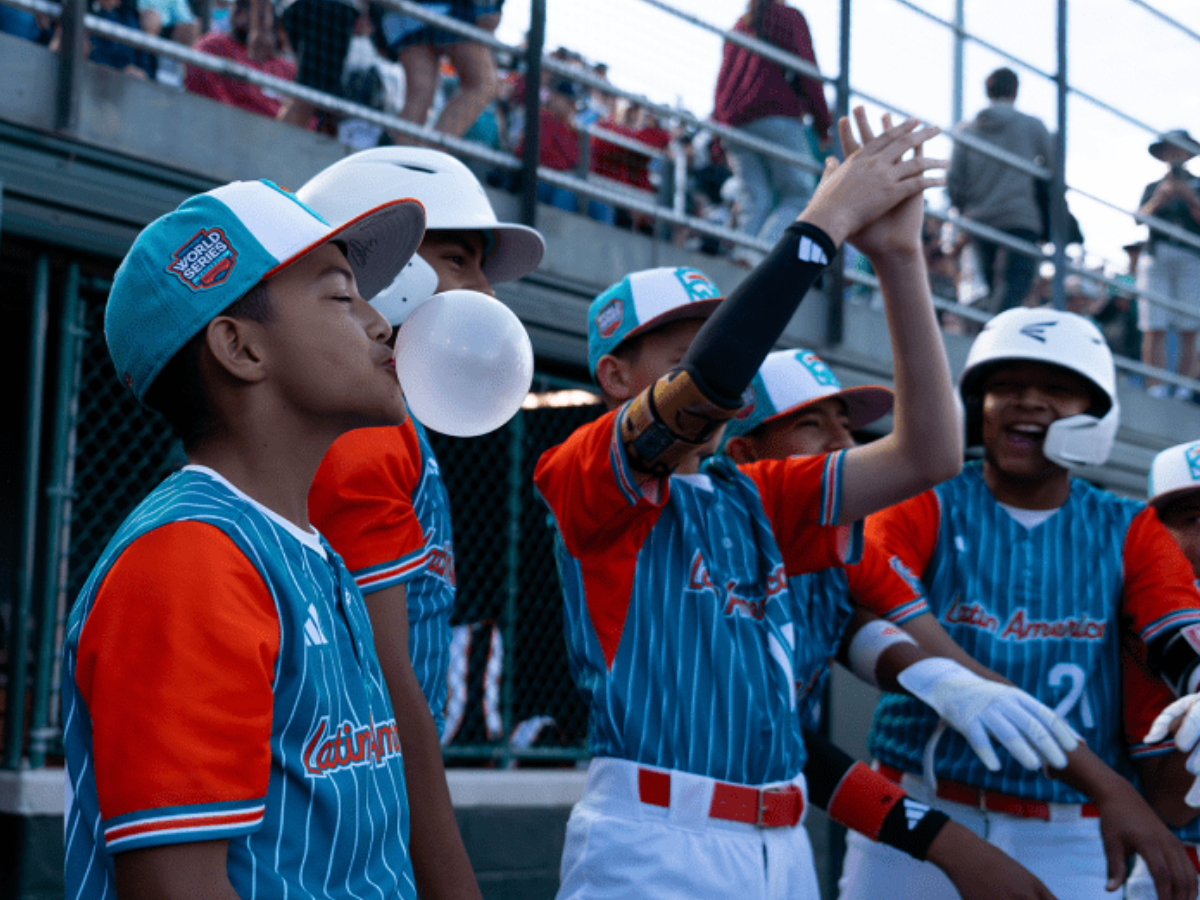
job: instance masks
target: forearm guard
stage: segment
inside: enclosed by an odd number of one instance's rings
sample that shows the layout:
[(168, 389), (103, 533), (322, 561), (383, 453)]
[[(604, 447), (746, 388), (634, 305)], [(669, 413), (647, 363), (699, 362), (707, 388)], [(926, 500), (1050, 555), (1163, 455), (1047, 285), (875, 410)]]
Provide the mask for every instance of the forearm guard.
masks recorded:
[(665, 478), (691, 453), (712, 436), (715, 431), (738, 412), (740, 405), (724, 406), (709, 399), (696, 383), (689, 372), (677, 367), (628, 404), (621, 419), (620, 434), (630, 466), (639, 475), (654, 479)]

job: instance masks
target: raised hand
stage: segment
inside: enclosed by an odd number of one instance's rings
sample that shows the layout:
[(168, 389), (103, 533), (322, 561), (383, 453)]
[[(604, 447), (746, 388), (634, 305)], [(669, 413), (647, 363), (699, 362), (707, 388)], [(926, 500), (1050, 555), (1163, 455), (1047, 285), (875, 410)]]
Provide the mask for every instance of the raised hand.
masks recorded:
[[(870, 260), (877, 261), (886, 256), (901, 253), (920, 253), (922, 248), (921, 236), (924, 219), (924, 201), (923, 192), (915, 192), (858, 231), (849, 235), (847, 240)], [(866, 141), (872, 134), (868, 120), (861, 109), (855, 111), (860, 133)], [(911, 160), (923, 159), (923, 144), (918, 144), (913, 150)], [(854, 141), (847, 122), (847, 127), (842, 137), (844, 147), (850, 152), (847, 140)], [(885, 129), (892, 127), (892, 117), (886, 113), (882, 118)]]
[[(944, 184), (944, 176), (926, 174), (947, 167), (946, 161), (930, 159), (916, 153), (906, 159), (907, 155), (940, 132), (936, 126), (918, 127), (918, 121), (910, 119), (898, 125), (891, 125), (889, 117), (881, 134), (875, 135), (870, 127), (864, 110), (860, 107), (853, 111), (862, 140), (856, 140), (848, 118), (841, 119), (837, 125), (847, 159), (840, 164), (831, 157), (827, 159), (825, 171), (813, 197), (799, 219), (821, 227), (837, 244), (861, 232), (872, 223), (904, 201), (915, 198), (920, 209), (922, 191)], [(916, 239), (919, 247), (919, 219)]]

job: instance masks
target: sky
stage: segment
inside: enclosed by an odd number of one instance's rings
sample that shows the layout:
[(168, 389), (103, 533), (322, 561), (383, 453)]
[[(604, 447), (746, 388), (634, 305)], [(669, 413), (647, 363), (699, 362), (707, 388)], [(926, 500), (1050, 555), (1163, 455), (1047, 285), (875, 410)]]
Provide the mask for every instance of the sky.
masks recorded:
[[(1107, 261), (1114, 272), (1124, 268), (1123, 245), (1146, 235), (1127, 213), (1138, 205), (1143, 188), (1166, 170), (1146, 150), (1158, 132), (1181, 127), (1200, 139), (1200, 4), (1193, 0), (1067, 0), (1068, 79), (1076, 92), (1068, 98), (1066, 124), (1068, 199), (1085, 235), (1089, 265)], [(606, 62), (612, 83), (668, 105), (680, 105), (702, 118), (709, 114), (721, 50), (721, 37), (640, 0), (547, 0), (546, 47), (566, 46), (593, 62)], [(914, 115), (945, 128), (952, 126), (953, 38), (950, 29), (922, 14), (952, 19), (956, 0), (851, 0), (849, 76), (861, 102), (875, 118), (886, 109)], [(963, 0), (965, 28), (983, 44), (968, 41), (963, 50), (963, 114), (968, 119), (987, 103), (982, 83), (990, 71), (1005, 64), (1022, 78), (1017, 108), (1041, 118), (1053, 132), (1057, 130), (1056, 67), (1056, 0)], [(819, 66), (827, 75), (837, 75), (841, 0), (789, 0), (808, 18)], [(746, 0), (668, 0), (669, 4), (713, 25), (729, 28), (746, 8)], [(507, 0), (496, 36), (510, 44), (520, 44), (529, 25), (529, 0)], [(950, 142), (941, 137), (929, 146), (930, 155), (949, 157)], [(1190, 34), (1164, 23), (1147, 6), (1183, 24)], [(931, 192), (930, 202), (941, 209), (946, 202), (941, 192)], [(1109, 112), (1090, 97), (1120, 112)]]

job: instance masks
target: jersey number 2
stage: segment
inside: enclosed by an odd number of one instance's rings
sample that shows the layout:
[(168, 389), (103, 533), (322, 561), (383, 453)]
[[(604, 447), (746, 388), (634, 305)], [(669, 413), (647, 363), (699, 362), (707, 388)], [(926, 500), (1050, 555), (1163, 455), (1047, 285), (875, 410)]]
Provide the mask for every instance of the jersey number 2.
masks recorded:
[(1055, 706), (1054, 711), (1065, 719), (1077, 703), (1082, 724), (1086, 728), (1094, 728), (1095, 720), (1088, 696), (1084, 692), (1086, 674), (1082, 667), (1072, 663), (1061, 662), (1052, 667), (1048, 675), (1048, 680), (1051, 687), (1059, 687), (1064, 681), (1068, 681), (1070, 685), (1067, 695)]

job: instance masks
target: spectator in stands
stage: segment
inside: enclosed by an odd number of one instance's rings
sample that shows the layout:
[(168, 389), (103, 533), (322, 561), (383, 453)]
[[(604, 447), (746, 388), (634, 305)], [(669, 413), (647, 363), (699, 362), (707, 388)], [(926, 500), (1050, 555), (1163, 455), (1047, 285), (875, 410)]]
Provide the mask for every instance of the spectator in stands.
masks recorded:
[[(380, 24), (383, 39), (390, 52), (405, 68), (407, 91), (400, 118), (418, 125), (426, 125), (439, 83), (439, 66), (442, 56), (448, 57), (460, 80), (459, 89), (444, 106), (435, 123), (436, 130), (457, 137), (463, 136), (498, 95), (499, 83), (496, 65), (490, 49), (483, 43), (431, 26), (420, 20), (390, 9), (383, 12)], [(461, 22), (493, 32), (499, 24), (502, 0), (415, 0), (422, 6)], [(391, 137), (398, 143), (415, 143), (410, 136), (395, 131)]]
[(1094, 318), (1114, 354), (1133, 359), (1139, 358), (1141, 345), (1141, 334), (1138, 327), (1134, 288), (1141, 254), (1144, 245), (1141, 241), (1123, 246), (1128, 258), (1128, 271), (1115, 276), (1115, 280), (1126, 286), (1128, 290), (1110, 287), (1104, 300), (1100, 302), (1094, 314)]
[[(495, 150), (502, 150), (502, 121), (499, 102), (499, 80), (497, 97), (488, 102), (474, 122), (461, 136), (465, 140), (481, 144)], [(461, 91), (461, 81), (456, 70), (444, 59), (441, 68), (441, 77), (434, 109), (441, 111)], [(464, 163), (472, 168), (472, 160), (464, 159)]]
[(53, 33), (48, 20), (43, 14), (35, 14), (8, 6), (0, 5), (0, 33), (10, 34), (34, 42), (44, 44), (49, 42)]
[[(584, 129), (612, 115), (614, 106), (614, 97), (598, 87), (590, 86), (585, 89), (585, 97), (577, 114), (576, 121), (577, 126)], [(590, 68), (590, 74), (599, 80), (607, 81), (607, 65), (603, 63), (598, 63)]]
[[(802, 118), (809, 114), (820, 148), (828, 147), (831, 119), (821, 79), (801, 76), (752, 51), (726, 41), (716, 86), (713, 120), (741, 130), (817, 162)], [(738, 230), (772, 244), (804, 208), (815, 187), (818, 175), (813, 171), (731, 143), (726, 148), (734, 172), (740, 183)], [(734, 33), (751, 36), (800, 57), (817, 67), (809, 28), (802, 13), (779, 0), (750, 0), (746, 11), (733, 28)], [(749, 265), (758, 257), (740, 251), (734, 259)]]
[[(952, 154), (947, 184), (950, 201), (964, 217), (1023, 241), (1036, 242), (1041, 238), (1041, 213), (1035, 194), (1035, 177), (956, 141)], [(1017, 111), (1014, 106), (1019, 86), (1018, 76), (1008, 67), (994, 70), (985, 81), (990, 105), (958, 129), (960, 134), (992, 145), (1029, 162), (1053, 168), (1053, 149), (1049, 132), (1039, 119)], [(991, 240), (974, 238), (982, 276), (990, 292), (980, 307), (996, 313), (1022, 304), (1036, 275), (1039, 258), (1002, 247)]]
[[(196, 17), (187, 0), (136, 0), (142, 30), (148, 34), (169, 39), (185, 46), (192, 46), (199, 36), (199, 27)], [(183, 64), (167, 58), (160, 59), (152, 56), (151, 75), (163, 82), (177, 86), (182, 84), (184, 76)]]
[[(539, 165), (560, 172), (576, 171), (580, 163), (580, 136), (572, 124), (580, 91), (574, 83), (566, 79), (558, 79), (544, 94), (539, 123)], [(567, 188), (539, 181), (538, 188), (538, 201), (572, 212), (578, 211), (580, 207), (579, 196)], [(587, 200), (587, 213), (590, 217), (611, 224), (613, 220), (613, 208), (594, 200)], [(515, 150), (519, 157), (523, 152), (524, 140)]]
[[(122, 70), (125, 74), (140, 78), (148, 78), (152, 65), (150, 56), (143, 51), (115, 40), (97, 35), (89, 35), (90, 48), (88, 58), (92, 62)], [(90, 13), (104, 20), (130, 28), (140, 30), (139, 17), (134, 0), (91, 0), (89, 7)], [(61, 40), (61, 25), (50, 42), (50, 49), (58, 52)]]
[[(342, 79), (345, 60), (360, 12), (356, 0), (280, 0), (276, 9), (297, 59), (296, 83), (335, 97), (342, 97)], [(251, 60), (260, 61), (270, 58), (274, 51), (274, 22), (270, 0), (251, 0), (250, 24), (247, 39), (247, 48)], [(304, 128), (310, 127), (317, 109), (313, 104), (295, 97), (287, 97), (278, 114), (279, 120)]]
[[(1200, 179), (1185, 168), (1185, 163), (1200, 152), (1200, 147), (1185, 130), (1177, 129), (1161, 135), (1149, 148), (1150, 155), (1167, 164), (1168, 170), (1164, 178), (1146, 186), (1136, 216), (1151, 226), (1147, 251), (1149, 258), (1139, 270), (1138, 289), (1154, 291), (1200, 312), (1200, 250), (1146, 220), (1151, 217), (1200, 240)], [(1166, 332), (1168, 327), (1176, 329), (1179, 345), (1177, 372), (1190, 377), (1197, 377), (1196, 335), (1200, 320), (1165, 308), (1143, 298), (1139, 300), (1139, 325), (1143, 334), (1142, 362), (1160, 368), (1167, 367)], [(1166, 396), (1169, 390), (1167, 384), (1151, 379), (1148, 390), (1154, 396)], [(1176, 389), (1180, 396), (1190, 396), (1189, 390), (1180, 386)]]
[(943, 236), (943, 221), (927, 214), (923, 223), (922, 240), (932, 295), (937, 298), (949, 301), (956, 300), (958, 295), (959, 261), (963, 247), (962, 241), (947, 241)]
[[(593, 135), (590, 142), (589, 171), (595, 174), (646, 193), (646, 201), (654, 201), (655, 185), (650, 177), (654, 160), (646, 153), (615, 144)], [(666, 149), (671, 141), (670, 132), (665, 129), (637, 103), (625, 103), (619, 117), (604, 119), (596, 123), (596, 129), (610, 131), (656, 150)], [(647, 214), (620, 209), (615, 216), (617, 225), (647, 233), (652, 230), (652, 221)]]
[(228, 0), (210, 0), (208, 33), (219, 32), (228, 33), (232, 29), (233, 3)]
[[(284, 47), (277, 30), (272, 56), (263, 60), (251, 60), (247, 46), (250, 20), (250, 0), (236, 0), (230, 19), (230, 31), (226, 33), (215, 31), (205, 35), (194, 45), (197, 51), (224, 58), (292, 82), (296, 76), (296, 63), (284, 54)], [(280, 98), (258, 86), (199, 67), (188, 66), (184, 84), (186, 90), (244, 110), (273, 118), (277, 116), (282, 105)]]

